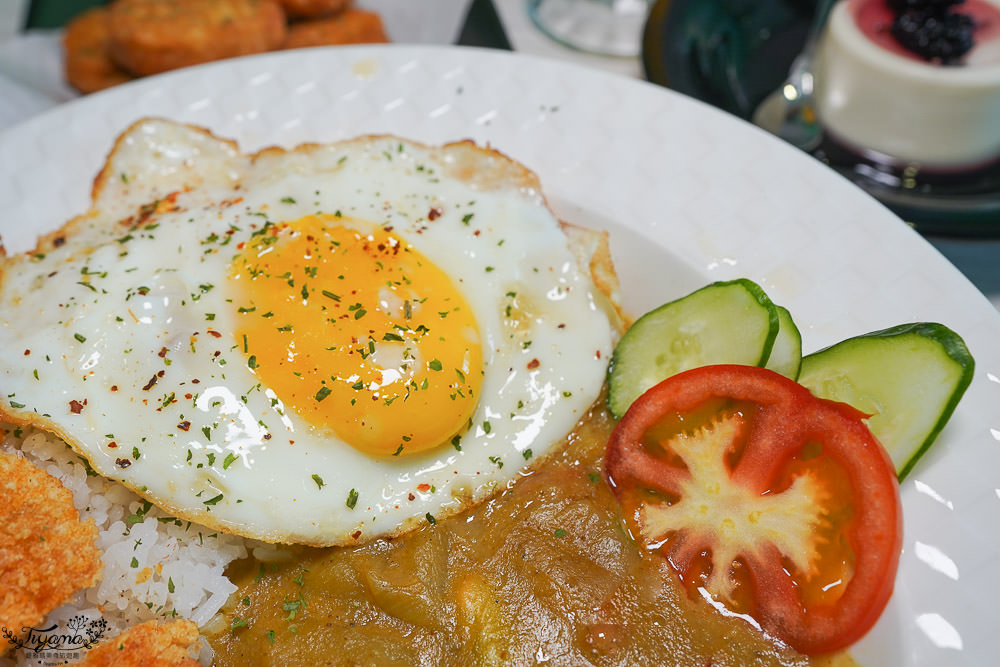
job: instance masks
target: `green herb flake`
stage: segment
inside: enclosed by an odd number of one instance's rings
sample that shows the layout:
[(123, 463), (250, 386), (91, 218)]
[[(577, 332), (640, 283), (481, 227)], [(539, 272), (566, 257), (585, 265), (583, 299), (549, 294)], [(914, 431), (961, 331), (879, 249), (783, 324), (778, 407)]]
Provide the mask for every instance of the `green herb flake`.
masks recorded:
[(358, 491), (356, 489), (352, 488), (349, 493), (345, 505), (350, 509), (354, 509), (356, 506), (358, 501), (359, 495)]
[(557, 538), (563, 538), (566, 534), (566, 530), (561, 528), (554, 530), (554, 536)]
[(319, 489), (322, 489), (325, 484), (321, 476), (317, 474), (312, 474), (311, 477), (316, 484)]

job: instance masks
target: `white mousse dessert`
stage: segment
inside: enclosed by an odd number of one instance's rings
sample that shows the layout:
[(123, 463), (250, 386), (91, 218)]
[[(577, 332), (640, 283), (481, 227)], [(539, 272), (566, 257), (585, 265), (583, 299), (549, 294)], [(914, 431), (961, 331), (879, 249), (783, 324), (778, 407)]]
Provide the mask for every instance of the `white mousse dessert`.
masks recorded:
[(815, 82), (817, 111), (822, 124), (832, 139), (861, 155), (877, 155), (895, 162), (942, 170), (976, 168), (1000, 159), (1000, 0), (967, 0), (954, 6), (954, 10), (972, 17), (974, 46), (954, 64), (944, 64), (936, 59), (927, 59), (907, 49), (894, 37), (890, 30), (895, 14), (885, 0), (841, 0), (832, 10), (817, 55)]

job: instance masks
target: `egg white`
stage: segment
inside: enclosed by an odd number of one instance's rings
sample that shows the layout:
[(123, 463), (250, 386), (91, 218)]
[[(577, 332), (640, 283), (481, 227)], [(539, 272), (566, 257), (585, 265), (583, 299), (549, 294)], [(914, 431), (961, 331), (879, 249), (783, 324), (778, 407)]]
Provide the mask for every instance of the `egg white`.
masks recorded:
[[(531, 172), (497, 153), (463, 143), (436, 148), (389, 136), (243, 155), (235, 146), (202, 130), (162, 120), (144, 120), (122, 134), (97, 182), (93, 209), (40, 242), (37, 251), (5, 260), (0, 278), (0, 409), (9, 420), (36, 424), (61, 435), (101, 474), (118, 480), (179, 517), (265, 541), (323, 545), (348, 544), (400, 532), (423, 521), (440, 519), (486, 497), (560, 442), (599, 396), (612, 344), (613, 330), (588, 273), (580, 269)], [(237, 315), (225, 280), (235, 251), (265, 221), (292, 221), (318, 212), (335, 213), (390, 228), (450, 275), (475, 312), (483, 345), (484, 375), (479, 406), (460, 440), (411, 457), (372, 457), (335, 440), (329, 431), (308, 425), (254, 375), (233, 336)]]

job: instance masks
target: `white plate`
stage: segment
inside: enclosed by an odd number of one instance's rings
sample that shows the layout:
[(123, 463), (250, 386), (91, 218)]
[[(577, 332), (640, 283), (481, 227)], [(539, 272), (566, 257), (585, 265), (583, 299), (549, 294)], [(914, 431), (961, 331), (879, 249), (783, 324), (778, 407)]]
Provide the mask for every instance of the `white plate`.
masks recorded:
[(805, 350), (813, 351), (843, 338), (911, 320), (943, 321), (963, 336), (979, 363), (975, 379), (940, 442), (903, 485), (906, 538), (894, 599), (874, 630), (854, 648), (855, 658), (870, 665), (992, 664), (1000, 648), (996, 609), (1000, 588), (1000, 315), (953, 266), (882, 206), (814, 160), (741, 121), (662, 88), (569, 65), (499, 52), (450, 48), (383, 46), (298, 51), (252, 57), (151, 78), (62, 106), (0, 135), (0, 232), (9, 252), (28, 249), (35, 237), (87, 208), (89, 187), (115, 136), (139, 116), (156, 115), (199, 124), (238, 141), (244, 149), (340, 139), (367, 133), (393, 133), (432, 143), (468, 138), (490, 144), (537, 171), (556, 213), (577, 223), (608, 228), (628, 307), (636, 314), (710, 281), (745, 276), (760, 283), (776, 301), (789, 307), (803, 331)]

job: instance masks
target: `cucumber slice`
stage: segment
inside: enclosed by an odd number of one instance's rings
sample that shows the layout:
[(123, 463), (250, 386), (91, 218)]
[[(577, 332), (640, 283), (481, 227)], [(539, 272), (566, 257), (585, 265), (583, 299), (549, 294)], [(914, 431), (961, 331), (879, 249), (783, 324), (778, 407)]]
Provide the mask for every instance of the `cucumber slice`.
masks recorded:
[(803, 358), (799, 381), (817, 396), (845, 402), (872, 416), (868, 420), (869, 428), (889, 452), (901, 481), (931, 445), (951, 415), (972, 379), (974, 371), (974, 360), (961, 337), (943, 325), (935, 323), (911, 323), (897, 326), (846, 340)]
[(788, 310), (781, 306), (776, 306), (779, 322), (779, 330), (765, 367), (781, 374), (793, 380), (797, 379), (799, 374), (802, 360), (802, 337)]
[(763, 290), (749, 279), (737, 280), (713, 283), (677, 300), (668, 303), (645, 314), (632, 325), (616, 346), (608, 370), (608, 408), (619, 419), (637, 397), (662, 380), (681, 371), (710, 364), (730, 363), (762, 366), (768, 359), (779, 328), (778, 311)]

